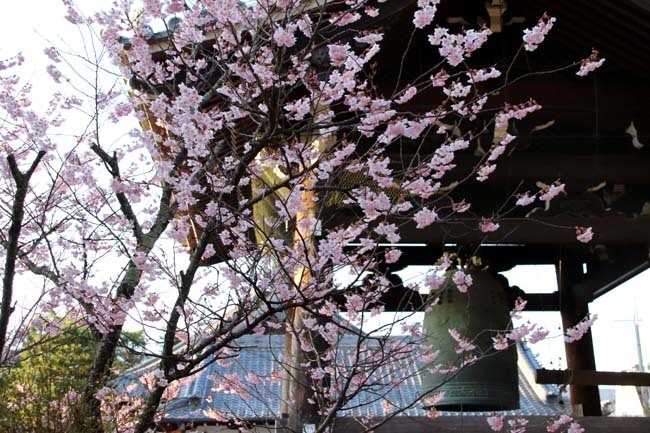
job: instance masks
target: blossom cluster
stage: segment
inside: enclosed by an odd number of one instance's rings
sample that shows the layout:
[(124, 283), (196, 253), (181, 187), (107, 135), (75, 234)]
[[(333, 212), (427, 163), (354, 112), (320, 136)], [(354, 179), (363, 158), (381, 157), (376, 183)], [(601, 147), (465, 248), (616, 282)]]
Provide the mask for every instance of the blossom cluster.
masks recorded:
[(588, 58), (581, 60), (580, 64), (580, 68), (576, 75), (581, 76), (585, 76), (597, 69), (601, 67), (606, 60), (603, 58), (599, 58), (599, 53), (597, 50), (593, 49), (591, 54)]
[(545, 13), (539, 20), (535, 26), (529, 29), (525, 29), (523, 39), (526, 51), (533, 51), (537, 49), (539, 45), (543, 42), (546, 36), (552, 28), (556, 21), (556, 18), (549, 16)]
[(593, 314), (582, 319), (579, 323), (574, 326), (567, 329), (564, 338), (565, 342), (569, 343), (574, 342), (579, 340), (589, 331), (591, 327), (597, 319), (597, 315)]

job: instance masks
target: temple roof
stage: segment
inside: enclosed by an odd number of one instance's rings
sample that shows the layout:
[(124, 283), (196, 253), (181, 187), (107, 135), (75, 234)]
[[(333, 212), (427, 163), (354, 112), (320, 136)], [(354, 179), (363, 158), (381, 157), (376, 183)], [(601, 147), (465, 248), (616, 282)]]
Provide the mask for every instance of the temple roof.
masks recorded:
[[(284, 335), (250, 335), (239, 338), (236, 342), (241, 348), (237, 357), (226, 363), (208, 361), (206, 367), (194, 375), (182, 380), (177, 395), (160, 405), (164, 413), (162, 421), (169, 424), (210, 424), (225, 423), (224, 419), (263, 423), (278, 418), (280, 412), (281, 380), (263, 380), (260, 384), (247, 386), (248, 399), (219, 389), (219, 384), (234, 374), (243, 381), (249, 372), (261, 377), (271, 377), (273, 371), (280, 368), (279, 359), (284, 351)], [(382, 404), (386, 399), (398, 407), (410, 405), (421, 394), (422, 382), (419, 364), (414, 350), (407, 361), (402, 360), (397, 367), (395, 362), (384, 365), (375, 373), (382, 378), (397, 374), (408, 377), (399, 387), (393, 387), (385, 383), (361, 393), (347, 404), (337, 415), (344, 417), (380, 417), (388, 414)], [(540, 366), (529, 348), (523, 345), (517, 345), (518, 356), (520, 409), (503, 411), (504, 415), (556, 416), (563, 412), (564, 407), (556, 387), (536, 384), (534, 380), (535, 369)], [(114, 380), (112, 385), (119, 389), (124, 389), (132, 384), (137, 384), (136, 394), (144, 390), (140, 380), (145, 374), (156, 369), (157, 363), (153, 361), (144, 363)], [(345, 359), (355, 351), (356, 338), (344, 337), (339, 347)], [(455, 412), (441, 411), (440, 416), (489, 416), (493, 412)], [(403, 412), (400, 416), (426, 416), (428, 412), (419, 405), (414, 405)], [(218, 422), (214, 416), (215, 412), (224, 418)]]

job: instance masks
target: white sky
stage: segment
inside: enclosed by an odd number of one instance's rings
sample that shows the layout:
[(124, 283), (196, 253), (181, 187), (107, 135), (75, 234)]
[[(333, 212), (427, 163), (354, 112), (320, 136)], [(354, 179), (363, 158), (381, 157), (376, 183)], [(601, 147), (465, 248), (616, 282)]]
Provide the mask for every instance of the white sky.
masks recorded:
[[(650, 304), (650, 271), (646, 271), (592, 302), (589, 307), (590, 312), (598, 315), (598, 319), (593, 327), (594, 347), (598, 369), (605, 371), (618, 371), (627, 370), (637, 364), (636, 340), (633, 320), (636, 312), (639, 319), (640, 337), (642, 343), (644, 364), (650, 363)], [(550, 292), (558, 290), (554, 272), (551, 266), (520, 266), (506, 274), (511, 285), (517, 285), (527, 292)], [(563, 342), (560, 337), (533, 346), (534, 353), (542, 355), (540, 359), (546, 366), (553, 362), (553, 367), (557, 368), (559, 359), (564, 366)], [(545, 324), (552, 332), (562, 326), (559, 313), (551, 312), (531, 313), (526, 314), (531, 321)]]
[(42, 59), (43, 48), (48, 45), (46, 41), (48, 39), (56, 43), (66, 39), (71, 40), (75, 39), (76, 33), (75, 29), (63, 18), (65, 10), (60, 0), (23, 0), (6, 2), (3, 7), (4, 11), (4, 17), (3, 22), (0, 26), (0, 57), (5, 58), (19, 51), (23, 52), (30, 63), (35, 62), (31, 70), (35, 71), (37, 67), (47, 64)]
[[(640, 334), (644, 349), (643, 354), (646, 366), (650, 361), (650, 272), (645, 272), (590, 304), (590, 311), (600, 316), (593, 329), (597, 364), (599, 370), (627, 370), (637, 363), (636, 343), (633, 320), (636, 312), (640, 320)], [(61, 2), (56, 0), (23, 0), (4, 2), (2, 23), (0, 27), (0, 58), (5, 58), (22, 50), (30, 64), (24, 71), (37, 89), (47, 89), (47, 79), (43, 78), (42, 71), (47, 63), (42, 58), (43, 47), (50, 45), (46, 40), (56, 45), (69, 44), (73, 47), (81, 47), (78, 38), (78, 32), (63, 19), (64, 9)], [(552, 269), (541, 267), (525, 267), (508, 272), (509, 281), (528, 292), (552, 291), (556, 289), (555, 277)], [(561, 337), (537, 344), (533, 349), (545, 366), (557, 368), (564, 363), (563, 345)], [(555, 335), (559, 335), (559, 313), (529, 313), (530, 320), (540, 322), (547, 326)], [(96, 8), (110, 3), (106, 1), (96, 2), (87, 0), (78, 3)]]

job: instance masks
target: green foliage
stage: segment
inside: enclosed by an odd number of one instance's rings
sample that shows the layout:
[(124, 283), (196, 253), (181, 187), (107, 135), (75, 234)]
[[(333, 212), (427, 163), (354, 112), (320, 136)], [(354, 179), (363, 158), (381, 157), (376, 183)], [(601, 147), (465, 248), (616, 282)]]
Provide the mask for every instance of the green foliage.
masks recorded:
[[(62, 321), (61, 332), (54, 336), (50, 336), (43, 332), (34, 329), (26, 338), (19, 359), (13, 366), (0, 370), (0, 432), (7, 433), (31, 432), (36, 433), (79, 433), (86, 430), (84, 426), (86, 419), (84, 405), (79, 397), (85, 385), (93, 359), (95, 341), (91, 332), (87, 327), (81, 327), (68, 321)], [(115, 366), (119, 369), (126, 369), (139, 359), (133, 349), (140, 349), (144, 346), (142, 333), (125, 333), (123, 348), (116, 357)]]

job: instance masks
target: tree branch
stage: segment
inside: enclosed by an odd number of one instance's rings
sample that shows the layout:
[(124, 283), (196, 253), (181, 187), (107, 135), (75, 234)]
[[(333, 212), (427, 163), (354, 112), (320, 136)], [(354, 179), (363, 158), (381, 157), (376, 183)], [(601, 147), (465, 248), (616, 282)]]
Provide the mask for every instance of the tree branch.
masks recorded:
[(21, 172), (13, 154), (8, 155), (7, 159), (10, 170), (16, 186), (16, 190), (13, 201), (11, 217), (11, 223), (7, 237), (5, 264), (3, 278), (2, 297), (2, 301), (0, 305), (0, 365), (4, 362), (5, 358), (4, 356), (9, 319), (15, 308), (11, 305), (13, 298), (13, 289), (16, 265), (19, 249), (18, 245), (22, 228), (25, 209), (25, 201), (30, 180), (38, 165), (45, 155), (45, 151), (40, 151), (36, 156), (28, 170), (24, 173)]
[[(144, 235), (140, 224), (128, 198), (124, 192), (115, 191), (115, 193), (123, 214), (133, 225), (134, 235), (139, 243), (143, 241)], [(103, 161), (114, 180), (118, 181), (122, 181), (120, 174), (119, 166), (115, 155), (111, 156), (97, 144), (92, 144), (91, 148), (101, 159)]]

